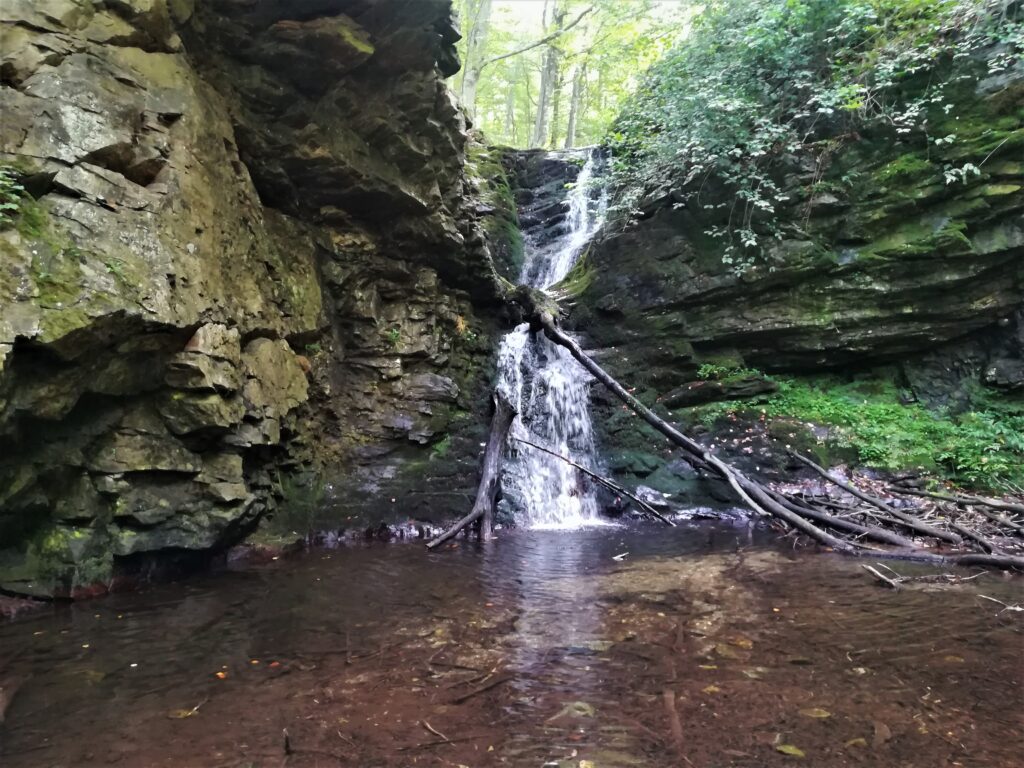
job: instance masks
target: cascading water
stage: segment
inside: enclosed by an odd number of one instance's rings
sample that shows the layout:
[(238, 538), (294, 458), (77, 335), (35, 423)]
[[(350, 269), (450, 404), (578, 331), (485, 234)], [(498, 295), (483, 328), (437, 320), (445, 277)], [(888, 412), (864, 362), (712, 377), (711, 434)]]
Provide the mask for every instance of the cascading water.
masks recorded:
[[(550, 342), (541, 334), (530, 335), (528, 324), (522, 324), (503, 337), (499, 352), (498, 388), (504, 392), (519, 413), (512, 427), (512, 436), (529, 440), (589, 468), (596, 465), (596, 456), (589, 402), (590, 377), (566, 350)], [(563, 461), (513, 440), (502, 478), (504, 493), (521, 523), (534, 528), (569, 528), (598, 522), (598, 505), (592, 488), (579, 471)], [(568, 196), (568, 212), (566, 234), (543, 246), (526, 242), (526, 257), (519, 282), (546, 290), (565, 278), (602, 223), (607, 209), (607, 192), (595, 191), (593, 183), (598, 156), (592, 151)]]

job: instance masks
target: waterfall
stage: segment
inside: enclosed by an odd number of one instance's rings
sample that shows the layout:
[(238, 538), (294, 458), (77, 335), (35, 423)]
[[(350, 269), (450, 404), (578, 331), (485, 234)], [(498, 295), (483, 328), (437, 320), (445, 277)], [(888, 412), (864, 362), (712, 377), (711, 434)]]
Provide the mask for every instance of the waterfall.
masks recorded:
[[(502, 339), (498, 357), (498, 385), (519, 413), (512, 426), (512, 436), (530, 440), (590, 468), (597, 464), (589, 400), (590, 376), (564, 349), (552, 343), (541, 334), (530, 335), (528, 324), (521, 324)], [(501, 480), (505, 498), (520, 522), (531, 528), (570, 528), (599, 522), (597, 501), (591, 484), (578, 470), (560, 460), (513, 440)], [(565, 278), (602, 223), (607, 207), (607, 191), (592, 188), (598, 154), (591, 152), (566, 200), (569, 208), (565, 233), (546, 245), (526, 242), (526, 256), (519, 281), (546, 290)]]

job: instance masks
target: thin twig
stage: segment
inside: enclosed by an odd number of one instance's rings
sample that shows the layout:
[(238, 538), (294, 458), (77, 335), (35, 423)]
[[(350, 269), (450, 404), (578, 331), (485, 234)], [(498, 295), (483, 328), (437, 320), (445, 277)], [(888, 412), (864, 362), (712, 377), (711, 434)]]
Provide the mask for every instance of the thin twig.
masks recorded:
[(900, 591), (900, 586), (898, 582), (886, 576), (872, 566), (866, 564), (862, 564), (863, 568), (868, 571), (877, 579), (896, 591)]

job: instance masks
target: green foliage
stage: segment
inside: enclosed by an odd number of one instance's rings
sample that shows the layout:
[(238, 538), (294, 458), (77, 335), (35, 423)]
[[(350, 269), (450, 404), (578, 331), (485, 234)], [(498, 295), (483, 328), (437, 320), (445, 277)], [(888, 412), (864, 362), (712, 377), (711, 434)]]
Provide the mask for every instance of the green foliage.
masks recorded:
[[(670, 47), (682, 29), (684, 0), (552, 0), (545, 2), (500, 2), (488, 0), (459, 0), (455, 3), (463, 36), (458, 48), (465, 67), (454, 77), (453, 88), (466, 102), (472, 97), (462, 85), (475, 60), (488, 60), (529, 46), (553, 31), (543, 18), (546, 8), (551, 16), (556, 8), (566, 24), (590, 8), (580, 23), (551, 42), (484, 65), (473, 103), (466, 103), (479, 127), (491, 142), (512, 147), (531, 147), (541, 86), (543, 62), (549, 48), (556, 49), (558, 65), (552, 96), (547, 102), (548, 132), (541, 144), (546, 147), (587, 146), (598, 142), (638, 82), (638, 77)], [(487, 30), (477, 38), (476, 25), (483, 18)], [(479, 50), (472, 46), (474, 39), (483, 43)], [(483, 15), (480, 7), (489, 6)]]
[(119, 259), (107, 259), (104, 263), (107, 272), (114, 275), (118, 280), (123, 282), (127, 279), (124, 271), (125, 263)]
[(25, 194), (25, 188), (18, 182), (19, 177), (15, 170), (6, 166), (0, 166), (0, 230), (10, 228), (13, 224), (22, 207), (22, 200)]
[(713, 416), (754, 408), (761, 409), (769, 417), (788, 417), (834, 428), (830, 436), (838, 445), (855, 449), (862, 461), (871, 466), (893, 470), (919, 467), (930, 470), (958, 483), (985, 488), (998, 488), (1002, 482), (1024, 483), (1024, 401), (995, 396), (983, 397), (975, 410), (956, 416), (931, 411), (916, 403), (905, 404), (900, 401), (900, 392), (894, 385), (876, 380), (843, 383), (831, 378), (805, 379), (776, 379), (780, 390), (765, 402), (718, 403), (701, 409), (702, 415)]
[(763, 377), (763, 373), (755, 369), (745, 367), (735, 363), (720, 364), (716, 363), (704, 363), (698, 368), (697, 375), (700, 379), (709, 380), (725, 381), (738, 378)]
[[(815, 177), (844, 142), (866, 129), (889, 134), (892, 141), (915, 142), (925, 151), (951, 151), (958, 137), (945, 131), (930, 137), (931, 126), (949, 124), (974, 103), (974, 91), (959, 82), (1008, 69), (1024, 50), (1024, 24), (1016, 17), (1018, 5), (992, 0), (710, 0), (695, 20), (691, 34), (652, 69), (645, 83), (626, 106), (607, 138), (615, 154), (614, 173), (620, 193), (617, 207), (628, 219), (646, 199), (672, 195), (676, 205), (704, 208), (713, 222), (703, 234), (717, 242), (724, 262), (740, 273), (754, 264), (786, 231), (778, 212), (791, 204), (781, 179), (795, 169), (794, 158), (802, 152), (819, 161)], [(969, 158), (972, 162), (945, 165), (945, 182), (964, 181), (977, 173), (984, 157)], [(907, 160), (904, 167), (892, 167), (892, 174), (924, 170), (924, 160)], [(707, 194), (712, 187), (722, 190), (718, 196)], [(989, 59), (975, 62), (983, 51)]]
[(396, 348), (399, 346), (401, 338), (401, 332), (399, 327), (392, 327), (385, 332), (385, 339), (390, 346)]

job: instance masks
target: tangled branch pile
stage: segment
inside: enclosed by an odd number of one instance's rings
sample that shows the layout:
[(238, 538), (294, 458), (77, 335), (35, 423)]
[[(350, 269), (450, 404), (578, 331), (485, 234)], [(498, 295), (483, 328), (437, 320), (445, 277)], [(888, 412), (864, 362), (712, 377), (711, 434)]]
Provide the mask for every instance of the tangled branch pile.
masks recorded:
[[(553, 342), (567, 349), (580, 364), (639, 416), (682, 450), (687, 461), (696, 469), (727, 482), (744, 504), (759, 515), (771, 518), (835, 550), (852, 555), (902, 559), (944, 565), (976, 565), (1024, 570), (1024, 525), (1002, 513), (1024, 514), (1024, 504), (976, 497), (951, 497), (931, 499), (912, 509), (901, 508), (844, 481), (799, 454), (792, 454), (849, 496), (849, 502), (789, 492), (761, 483), (722, 461), (696, 441), (688, 437), (647, 408), (596, 363), (556, 323), (552, 313), (541, 308), (532, 314), (532, 321)], [(954, 515), (938, 505), (945, 500), (962, 509)], [(873, 541), (885, 548), (864, 542)], [(950, 545), (955, 549), (941, 551)], [(910, 496), (917, 492), (903, 491)]]

